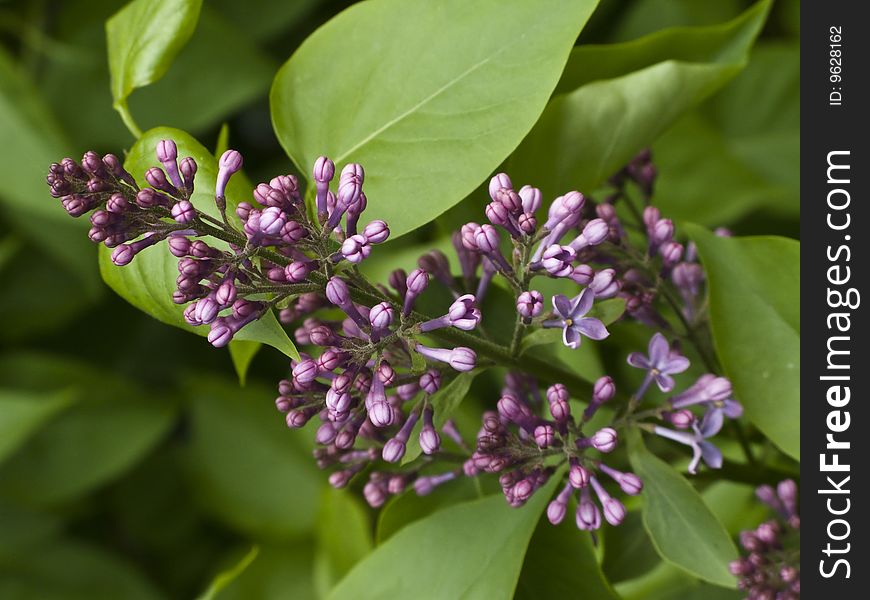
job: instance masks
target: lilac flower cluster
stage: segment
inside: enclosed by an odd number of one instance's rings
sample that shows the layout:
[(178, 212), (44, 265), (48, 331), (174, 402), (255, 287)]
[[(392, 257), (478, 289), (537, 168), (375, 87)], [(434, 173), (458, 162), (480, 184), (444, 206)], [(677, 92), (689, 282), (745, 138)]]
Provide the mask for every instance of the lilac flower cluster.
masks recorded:
[(798, 509), (798, 490), (794, 480), (783, 480), (774, 488), (767, 485), (757, 488), (756, 497), (775, 511), (778, 517), (761, 523), (756, 529), (740, 532), (740, 544), (749, 555), (730, 564), (730, 571), (739, 579), (739, 587), (746, 592), (748, 600), (797, 600), (800, 596), (800, 519)]
[[(565, 518), (571, 496), (577, 494), (576, 525), (583, 530), (596, 530), (601, 526), (602, 508), (605, 520), (612, 525), (618, 525), (625, 519), (626, 507), (603, 486), (602, 476), (609, 478), (627, 495), (637, 495), (644, 486), (638, 476), (609, 467), (600, 456), (615, 451), (618, 443), (618, 433), (613, 427), (603, 427), (586, 436), (583, 428), (601, 406), (614, 397), (616, 389), (612, 379), (605, 376), (596, 381), (591, 400), (579, 419), (572, 417), (569, 401), (571, 395), (565, 385), (559, 384), (548, 386), (545, 395), (550, 419), (536, 413), (536, 408), (544, 404), (536, 379), (510, 372), (497, 405), (497, 410), (484, 413), (482, 426), (477, 435), (476, 449), (464, 466), (465, 475), (474, 476), (479, 472), (498, 473), (504, 495), (511, 506), (522, 506), (563, 464), (568, 467), (565, 486), (547, 507), (548, 519), (555, 525)], [(593, 492), (601, 507), (593, 500)]]
[[(421, 496), (458, 477), (496, 473), (509, 505), (521, 506), (555, 474), (565, 472), (566, 482), (546, 510), (551, 523), (562, 522), (574, 495), (578, 528), (596, 531), (604, 520), (616, 526), (625, 518), (625, 507), (615, 493), (639, 494), (644, 486), (636, 475), (618, 469), (619, 462), (603, 456), (617, 449), (620, 428), (636, 427), (688, 446), (693, 451), (689, 471), (694, 474), (702, 460), (711, 468), (722, 466), (722, 453), (709, 441), (727, 419), (741, 416), (728, 380), (710, 373), (656, 407), (641, 407), (652, 384), (668, 395), (690, 363), (662, 333), (653, 334), (647, 354), (632, 353), (627, 361), (646, 375), (622, 411), (607, 408), (610, 424), (588, 432), (589, 422), (605, 403), (616, 404), (616, 386), (609, 376), (596, 382), (579, 415), (572, 416), (569, 387), (551, 380), (543, 382), (523, 371), (522, 339), (535, 328), (561, 329), (563, 345), (577, 349), (584, 337), (599, 342), (610, 334), (596, 314), (596, 301), (622, 297), (628, 315), (675, 338), (692, 338), (704, 276), (693, 249), (675, 241), (673, 224), (650, 205), (635, 214), (646, 241), (637, 251), (613, 205), (620, 201), (630, 206), (626, 184), (634, 182), (648, 201), (656, 178), (649, 154), (643, 153), (611, 180), (616, 191), (600, 204), (573, 190), (551, 201), (541, 224), (542, 192), (528, 185), (517, 190), (504, 172), (491, 179), (485, 224), (466, 223), (452, 237), (462, 276), (454, 277), (448, 257), (436, 250), (422, 255), (414, 271), (393, 270), (386, 286), (371, 284), (356, 266), (390, 235), (387, 224), (379, 220), (359, 225), (367, 203), (362, 165), (345, 164), (334, 187), (336, 167), (327, 157), (317, 158), (312, 171), (309, 209), (294, 175), (281, 175), (254, 187), (251, 202), (231, 203), (226, 196), (229, 183), (243, 165), (241, 154), (229, 149), (219, 160), (212, 208), (192, 204), (197, 164), (191, 157), (179, 158), (176, 143), (163, 139), (155, 150), (158, 164), (145, 172), (142, 188), (115, 156), (87, 153), (79, 164), (69, 158), (51, 166), (47, 180), (53, 193), (74, 218), (91, 212), (91, 239), (111, 247), (115, 265), (128, 265), (137, 254), (163, 240), (179, 260), (174, 301), (183, 305), (186, 323), (211, 327), (207, 338), (217, 348), (228, 344), (241, 328), (276, 309), (304, 350), (279, 385), (275, 405), (292, 429), (317, 421), (315, 460), (337, 488), (367, 476), (361, 491), (370, 505), (377, 507), (410, 486)], [(449, 415), (436, 413), (436, 395), (452, 376), (501, 361), (511, 368), (494, 410), (486, 411), (474, 444), (468, 445)], [(497, 345), (482, 332), (480, 303), (497, 275), (514, 291), (516, 317), (510, 346)], [(448, 290), (454, 300), (439, 317), (420, 314), (418, 299), (435, 284)], [(566, 289), (548, 299), (531, 286), (537, 276), (561, 280)], [(450, 440), (457, 452), (442, 451), (442, 436)], [(669, 324), (674, 313), (681, 320), (683, 332)], [(410, 456), (410, 447), (419, 447), (421, 457)], [(662, 296), (670, 303), (663, 309), (657, 301)], [(432, 464), (450, 465), (436, 473)]]

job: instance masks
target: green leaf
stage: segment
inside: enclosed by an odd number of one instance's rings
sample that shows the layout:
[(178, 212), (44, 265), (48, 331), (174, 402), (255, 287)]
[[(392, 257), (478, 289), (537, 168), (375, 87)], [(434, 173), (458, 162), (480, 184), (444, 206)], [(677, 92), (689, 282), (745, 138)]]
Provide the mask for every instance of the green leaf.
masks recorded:
[(631, 580), (640, 577), (661, 563), (660, 557), (644, 527), (642, 515), (639, 511), (629, 511), (625, 520), (619, 527), (608, 528), (605, 533), (604, 540), (604, 557), (602, 568), (608, 580), (614, 583)]
[(203, 594), (199, 596), (198, 600), (214, 600), (219, 594), (223, 590), (239, 577), (252, 564), (259, 554), (259, 547), (255, 545), (234, 565), (218, 574), (212, 581), (208, 588)]
[(315, 584), (321, 596), (325, 597), (333, 586), (349, 572), (351, 568), (372, 550), (373, 546), (371, 522), (367, 511), (357, 498), (346, 490), (338, 490), (328, 487), (323, 492), (316, 528), (317, 540), (315, 558)]
[(480, 500), (458, 504), (437, 512), (400, 530), (354, 567), (328, 597), (333, 600), (348, 598), (355, 600), (382, 598), (448, 599), (465, 598), (511, 598), (519, 576), (525, 551), (540, 516), (559, 478), (553, 475), (550, 482), (537, 492), (524, 507), (517, 509), (509, 507), (500, 493)]
[(34, 394), (25, 392), (0, 389), (0, 464), (48, 421), (58, 413), (69, 406), (73, 402), (75, 395), (66, 390), (52, 394)]
[(597, 561), (590, 534), (577, 529), (571, 516), (555, 527), (545, 519), (541, 519), (529, 545), (514, 598), (518, 600), (536, 600), (542, 598), (575, 598), (582, 591), (583, 600), (615, 600), (619, 597), (612, 589), (602, 573)]
[(163, 596), (136, 568), (93, 544), (72, 539), (61, 539), (48, 541), (36, 547), (6, 555), (0, 555), (0, 597), (21, 600), (40, 600), (53, 599), (76, 600), (92, 600), (96, 598), (123, 598), (127, 600), (157, 600)]
[(62, 388), (78, 398), (77, 402), (36, 432), (11, 456), (0, 466), (0, 496), (27, 503), (32, 506), (53, 506), (78, 497), (112, 480), (135, 464), (161, 440), (173, 422), (176, 408), (166, 396), (147, 396), (138, 387), (108, 371), (94, 368), (79, 362), (45, 355), (21, 353), (0, 357), (0, 380), (15, 388), (35, 393), (53, 393)]
[(285, 600), (291, 598), (295, 600), (314, 600), (319, 598), (314, 589), (311, 575), (313, 566), (310, 542), (289, 545), (261, 545), (257, 558), (234, 580), (217, 594), (217, 600)]
[(51, 197), (45, 184), (45, 176), (51, 163), (60, 160), (69, 150), (69, 145), (62, 133), (60, 126), (26, 74), (12, 60), (4, 49), (0, 47), (0, 139), (4, 140), (0, 148), (0, 180), (6, 182), (0, 192), (0, 207), (10, 224), (34, 241), (57, 262), (74, 272), (82, 288), (79, 294), (93, 300), (99, 296), (101, 286), (93, 268), (93, 257), (95, 250), (87, 238), (87, 223), (72, 219), (62, 207), (60, 201)]
[(664, 214), (677, 220), (691, 220), (712, 227), (724, 225), (762, 208), (778, 216), (795, 217), (799, 214), (800, 180), (800, 62), (798, 45), (758, 43), (754, 49), (748, 66), (731, 84), (700, 108), (684, 118), (654, 144), (653, 149), (660, 176), (656, 184), (656, 202)]
[[(637, 41), (618, 45), (576, 49), (567, 70), (566, 81), (580, 84), (574, 91), (555, 96), (535, 126), (511, 158), (508, 167), (512, 177), (520, 182), (529, 181), (540, 187), (546, 196), (553, 196), (570, 189), (593, 190), (653, 141), (684, 113), (738, 74), (746, 62), (746, 56), (767, 15), (770, 2), (763, 0), (734, 21), (714, 28), (659, 33)], [(707, 36), (719, 42), (697, 50), (685, 51)]]
[(734, 588), (737, 580), (728, 571), (728, 563), (738, 557), (737, 549), (723, 525), (717, 520), (693, 486), (681, 475), (670, 466), (647, 450), (637, 429), (631, 429), (628, 436), (629, 456), (634, 471), (644, 481), (643, 506), (644, 524), (658, 552), (663, 558), (697, 577), (720, 586)]
[(771, 237), (723, 238), (695, 225), (686, 225), (685, 229), (697, 246), (708, 277), (711, 326), (717, 352), (726, 374), (734, 386), (735, 396), (744, 406), (746, 417), (781, 449), (795, 459), (800, 460), (800, 431), (795, 425), (800, 419), (800, 242), (785, 238)]
[(474, 190), (516, 146), (538, 118), (564, 66), (576, 37), (598, 2), (594, 0), (542, 0), (531, 3), (450, 0), (434, 3), (423, 0), (377, 0), (353, 5), (310, 36), (279, 71), (271, 91), (272, 118), (279, 141), (302, 173), (309, 173), (315, 158), (325, 153), (340, 165), (350, 161), (362, 163), (366, 169), (367, 217), (387, 220), (395, 238), (433, 219)]
[(480, 496), (475, 480), (463, 477), (447, 484), (436, 487), (431, 493), (424, 496), (419, 496), (411, 489), (391, 498), (379, 513), (376, 531), (376, 542), (379, 546), (398, 531), (404, 527), (437, 511), (460, 502), (469, 501)]
[(232, 340), (228, 346), (229, 352), (235, 369), (238, 376), (240, 385), (244, 386), (246, 382), (247, 372), (251, 362), (259, 351), (262, 345), (260, 342), (237, 340)]
[(289, 431), (270, 400), (275, 393), (253, 384), (241, 390), (231, 382), (207, 376), (188, 379), (186, 386), (190, 402), (191, 436), (188, 451), (188, 465), (197, 499), (207, 509), (229, 525), (252, 536), (255, 540), (283, 540), (310, 532), (314, 527), (323, 478), (310, 456), (311, 447), (304, 432)]
[(202, 0), (133, 0), (106, 22), (106, 33), (112, 94), (114, 105), (134, 135), (141, 135), (127, 108), (127, 98), (133, 90), (157, 81), (165, 74), (174, 58), (194, 33), (202, 4)]
[[(177, 258), (172, 255), (166, 244), (157, 244), (141, 252), (128, 266), (116, 267), (111, 261), (111, 251), (100, 245), (100, 270), (104, 280), (114, 291), (133, 305), (164, 323), (206, 336), (209, 328), (191, 326), (184, 321), (183, 314), (184, 307), (175, 304), (172, 299), (177, 273)], [(175, 139), (181, 156), (192, 156), (198, 164), (192, 201), (198, 209), (217, 215), (213, 193), (218, 166), (216, 160), (209, 151), (187, 133), (176, 129), (161, 127), (147, 131), (131, 149), (125, 162), (125, 167), (144, 184), (144, 171), (158, 164), (153, 150), (160, 139)], [(290, 357), (298, 359), (298, 352), (271, 310), (260, 319), (241, 329), (233, 339), (266, 343)], [(252, 193), (245, 177), (232, 177), (227, 189), (228, 205), (234, 206)]]

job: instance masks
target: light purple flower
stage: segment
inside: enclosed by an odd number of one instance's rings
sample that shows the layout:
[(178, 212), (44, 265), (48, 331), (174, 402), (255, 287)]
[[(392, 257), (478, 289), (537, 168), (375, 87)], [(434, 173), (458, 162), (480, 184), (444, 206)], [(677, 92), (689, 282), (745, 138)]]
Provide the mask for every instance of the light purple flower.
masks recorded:
[(653, 378), (661, 391), (668, 392), (674, 388), (675, 382), (671, 376), (685, 371), (690, 365), (690, 360), (676, 352), (672, 352), (666, 338), (660, 333), (656, 333), (650, 340), (648, 348), (648, 357), (638, 352), (634, 352), (629, 355), (627, 361), (630, 365), (648, 371), (647, 379)]
[(554, 328), (559, 327), (563, 329), (563, 344), (575, 350), (580, 344), (582, 335), (594, 340), (603, 340), (610, 334), (599, 319), (585, 316), (591, 308), (595, 297), (594, 292), (587, 287), (577, 296), (570, 301), (567, 296), (559, 294), (553, 297), (553, 304), (555, 311), (559, 318), (544, 321), (542, 325), (546, 328)]
[(723, 460), (721, 451), (713, 444), (706, 440), (719, 432), (723, 424), (724, 418), (722, 411), (712, 410), (707, 412), (700, 422), (692, 423), (693, 432), (677, 431), (659, 426), (654, 426), (654, 432), (658, 435), (692, 447), (693, 457), (688, 469), (688, 473), (695, 474), (699, 464), (702, 459), (707, 466), (713, 469), (721, 468)]
[(691, 387), (670, 399), (671, 406), (675, 409), (680, 409), (697, 404), (706, 404), (710, 409), (721, 410), (725, 416), (732, 419), (741, 417), (743, 409), (741, 404), (732, 398), (732, 387), (730, 381), (726, 378), (716, 376), (712, 374), (704, 374)]

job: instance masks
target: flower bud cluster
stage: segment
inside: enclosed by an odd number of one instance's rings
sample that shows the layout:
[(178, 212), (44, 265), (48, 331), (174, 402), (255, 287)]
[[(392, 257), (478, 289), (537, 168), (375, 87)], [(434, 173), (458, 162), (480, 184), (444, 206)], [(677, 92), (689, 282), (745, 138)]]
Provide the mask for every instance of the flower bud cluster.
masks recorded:
[(740, 532), (740, 544), (747, 555), (731, 563), (728, 568), (738, 579), (738, 587), (746, 593), (748, 599), (797, 600), (800, 596), (800, 520), (797, 505), (797, 486), (793, 480), (783, 480), (774, 488), (767, 485), (757, 488), (756, 497), (776, 511), (778, 517), (761, 523), (756, 529)]

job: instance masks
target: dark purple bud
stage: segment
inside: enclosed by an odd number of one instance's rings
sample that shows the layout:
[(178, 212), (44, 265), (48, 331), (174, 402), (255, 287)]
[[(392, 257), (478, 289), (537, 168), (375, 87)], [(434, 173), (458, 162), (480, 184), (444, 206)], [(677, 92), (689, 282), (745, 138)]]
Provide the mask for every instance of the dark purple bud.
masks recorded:
[(536, 231), (537, 223), (535, 216), (530, 213), (522, 213), (517, 219), (517, 226), (521, 232), (527, 235), (532, 235)]
[(589, 485), (591, 474), (588, 469), (587, 469), (575, 460), (573, 460), (569, 471), (569, 482), (571, 486), (577, 489), (584, 488)]
[(616, 430), (610, 427), (606, 427), (599, 430), (592, 436), (591, 441), (593, 447), (597, 450), (603, 453), (608, 453), (614, 450), (616, 447), (618, 439)]
[(789, 516), (797, 514), (798, 492), (797, 484), (791, 478), (780, 482), (777, 486), (777, 494), (781, 500)]
[(266, 235), (273, 236), (280, 234), (286, 222), (286, 215), (279, 207), (268, 207), (261, 212), (259, 219), (259, 230)]
[(121, 214), (128, 210), (129, 206), (129, 203), (124, 195), (119, 193), (114, 193), (106, 203), (106, 210), (115, 214)]
[(386, 442), (383, 448), (382, 455), (384, 461), (392, 463), (398, 462), (404, 456), (406, 449), (406, 444), (397, 438), (392, 438)]
[(107, 172), (102, 160), (98, 154), (92, 151), (88, 151), (83, 156), (81, 163), (82, 167), (89, 174), (101, 178), (106, 176)]
[(408, 276), (405, 283), (406, 289), (404, 297), (403, 313), (406, 315), (410, 313), (413, 308), (414, 303), (416, 299), (427, 287), (429, 283), (429, 275), (425, 270), (418, 268), (411, 272)]
[(188, 194), (192, 192), (194, 188), (195, 177), (197, 170), (197, 162), (191, 157), (185, 157), (180, 162), (180, 172), (184, 181), (184, 186), (188, 193)]
[(493, 254), (499, 252), (500, 244), (499, 236), (497, 231), (493, 226), (484, 224), (477, 228), (474, 233), (474, 239), (478, 249), (485, 254)]
[(392, 425), (394, 421), (394, 414), (390, 405), (385, 401), (381, 401), (379, 402), (373, 402), (368, 410), (369, 419), (373, 425), (380, 428)]
[(161, 168), (153, 167), (146, 171), (145, 178), (148, 184), (154, 188), (174, 196), (178, 194), (178, 190), (168, 181), (165, 173)]
[(370, 481), (363, 487), (363, 494), (366, 501), (372, 508), (378, 508), (384, 504), (387, 497), (384, 489), (375, 483)]
[[(347, 356), (342, 351), (335, 348), (328, 348), (317, 360), (318, 371), (328, 373), (333, 371), (346, 362)], [(312, 331), (312, 341), (315, 336)], [(319, 327), (327, 328), (324, 324)]]
[(551, 425), (539, 425), (534, 430), (533, 434), (535, 442), (540, 448), (546, 448), (552, 445), (555, 440), (555, 431)]
[(624, 520), (627, 512), (624, 505), (617, 499), (610, 497), (602, 502), (604, 515), (607, 522), (613, 526), (619, 526)]
[(287, 282), (292, 283), (299, 283), (305, 281), (312, 269), (313, 263), (311, 262), (294, 261), (286, 266), (284, 269), (284, 276)]
[(331, 486), (337, 489), (345, 488), (354, 474), (354, 471), (347, 469), (349, 470), (342, 470), (334, 472), (329, 476), (328, 480)]
[(674, 229), (673, 222), (669, 219), (658, 219), (650, 230), (650, 241), (657, 247), (671, 240), (674, 233)]
[(525, 319), (531, 319), (538, 316), (543, 312), (544, 306), (544, 299), (542, 294), (535, 290), (523, 292), (518, 296), (516, 303), (517, 312)]
[(242, 202), (237, 205), (236, 210), (236, 214), (242, 222), (247, 222), (251, 213), (253, 210), (253, 206), (246, 202)]
[(371, 248), (365, 236), (359, 234), (348, 237), (342, 244), (340, 251), (344, 258), (353, 264), (357, 264), (369, 256)]
[(181, 258), (187, 256), (190, 250), (190, 240), (184, 236), (178, 235), (171, 235), (168, 240), (170, 251), (174, 256)]
[(441, 375), (439, 371), (432, 369), (421, 375), (419, 382), (419, 387), (427, 394), (431, 395), (435, 393), (439, 390), (441, 383)]
[(316, 443), (323, 445), (331, 444), (335, 439), (338, 432), (333, 423), (326, 421), (320, 425), (315, 435), (315, 439)]
[(174, 205), (171, 210), (172, 217), (180, 224), (186, 224), (192, 222), (196, 217), (196, 211), (192, 203), (186, 200), (182, 200)]
[(756, 529), (756, 536), (760, 541), (769, 546), (775, 546), (778, 542), (779, 531), (774, 523), (761, 523)]
[(293, 369), (293, 374), (294, 380), (302, 384), (307, 384), (313, 382), (318, 375), (319, 371), (316, 361), (312, 359), (307, 359), (298, 363)]
[(334, 178), (335, 166), (332, 160), (324, 156), (320, 156), (315, 161), (313, 169), (313, 179), (318, 183), (329, 183)]

